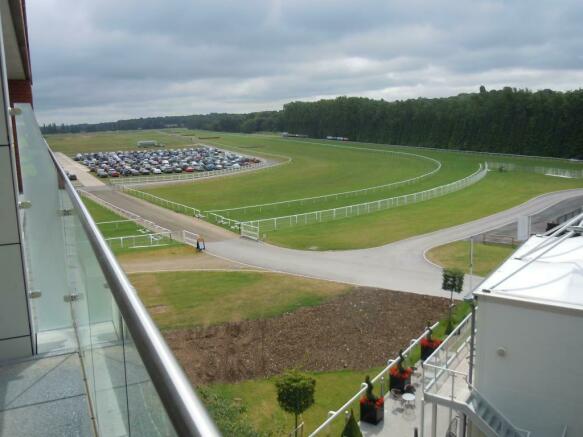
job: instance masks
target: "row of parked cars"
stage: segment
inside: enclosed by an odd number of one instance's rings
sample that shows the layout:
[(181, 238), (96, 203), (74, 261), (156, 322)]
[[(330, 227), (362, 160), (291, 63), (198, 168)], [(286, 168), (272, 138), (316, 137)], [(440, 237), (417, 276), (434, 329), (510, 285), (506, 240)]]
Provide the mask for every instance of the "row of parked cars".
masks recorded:
[(247, 157), (208, 146), (200, 146), (191, 148), (175, 149), (163, 149), (144, 151), (129, 151), (78, 153), (73, 160), (80, 162), (86, 166), (99, 177), (103, 178), (112, 177), (177, 173), (188, 172), (186, 173), (220, 170), (225, 169), (236, 169), (260, 162), (258, 159)]

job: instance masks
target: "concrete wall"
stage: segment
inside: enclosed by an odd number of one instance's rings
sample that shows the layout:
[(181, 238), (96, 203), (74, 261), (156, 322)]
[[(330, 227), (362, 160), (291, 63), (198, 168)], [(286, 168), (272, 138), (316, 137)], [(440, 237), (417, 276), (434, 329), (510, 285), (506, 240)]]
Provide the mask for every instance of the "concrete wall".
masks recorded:
[(477, 316), (475, 386), (490, 402), (517, 426), (533, 431), (533, 437), (561, 435), (564, 425), (568, 425), (570, 430), (583, 430), (583, 311), (560, 309), (529, 303), (518, 303), (487, 296), (480, 295)]

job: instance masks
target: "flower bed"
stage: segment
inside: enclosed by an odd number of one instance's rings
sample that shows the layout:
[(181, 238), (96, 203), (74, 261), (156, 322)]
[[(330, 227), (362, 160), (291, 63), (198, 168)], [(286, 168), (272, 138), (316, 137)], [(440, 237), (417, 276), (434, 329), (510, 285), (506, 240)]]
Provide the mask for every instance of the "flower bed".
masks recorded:
[(437, 339), (432, 339), (424, 338), (420, 341), (421, 353), (421, 360), (424, 361), (440, 346), (443, 340)]
[(369, 400), (366, 396), (362, 396), (360, 400), (360, 420), (367, 423), (376, 424), (383, 420), (384, 416), (384, 399), (382, 396), (375, 400)]
[(389, 384), (390, 390), (396, 389), (404, 392), (406, 386), (410, 384), (411, 378), (413, 371), (411, 367), (407, 368), (403, 368), (398, 365), (390, 369), (390, 377)]

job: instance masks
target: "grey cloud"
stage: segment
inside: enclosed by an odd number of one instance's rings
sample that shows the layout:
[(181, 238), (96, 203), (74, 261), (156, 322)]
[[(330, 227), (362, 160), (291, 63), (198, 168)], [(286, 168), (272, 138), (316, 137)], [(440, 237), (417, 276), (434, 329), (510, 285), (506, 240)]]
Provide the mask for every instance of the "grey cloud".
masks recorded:
[(523, 0), (444, 0), (438, 1), (406, 0), (310, 0), (147, 0), (28, 0), (36, 108), (42, 121), (68, 122), (99, 121), (125, 117), (217, 111), (246, 111), (279, 108), (284, 101), (346, 95), (362, 95), (387, 99), (449, 95), (477, 89), (478, 85), (565, 89), (579, 87), (583, 65), (583, 38), (578, 28), (583, 17), (583, 5), (573, 0), (527, 2)]

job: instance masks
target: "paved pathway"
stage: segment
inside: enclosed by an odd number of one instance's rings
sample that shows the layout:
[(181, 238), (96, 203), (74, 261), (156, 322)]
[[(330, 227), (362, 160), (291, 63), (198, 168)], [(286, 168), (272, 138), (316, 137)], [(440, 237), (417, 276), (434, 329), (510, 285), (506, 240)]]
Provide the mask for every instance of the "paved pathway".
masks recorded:
[(87, 167), (80, 163), (74, 160), (63, 153), (59, 152), (55, 152), (55, 156), (60, 165), (68, 172), (76, 175), (80, 184), (85, 187), (91, 188), (104, 187), (107, 185), (104, 182), (93, 176), (89, 171)]
[[(515, 207), (487, 217), (464, 224), (374, 248), (345, 251), (329, 251), (319, 252), (288, 249), (240, 238), (235, 234), (200, 220), (184, 216), (116, 191), (93, 191), (95, 195), (170, 229), (178, 234), (184, 229), (203, 235), (207, 242), (207, 253), (256, 267), (310, 277), (354, 284), (432, 295), (445, 296), (441, 288), (441, 269), (425, 260), (424, 253), (430, 248), (479, 234), (512, 222), (522, 215), (532, 215), (569, 198), (583, 195), (583, 189), (573, 189), (542, 195)], [(470, 281), (475, 285), (480, 278), (466, 279), (466, 289)]]

